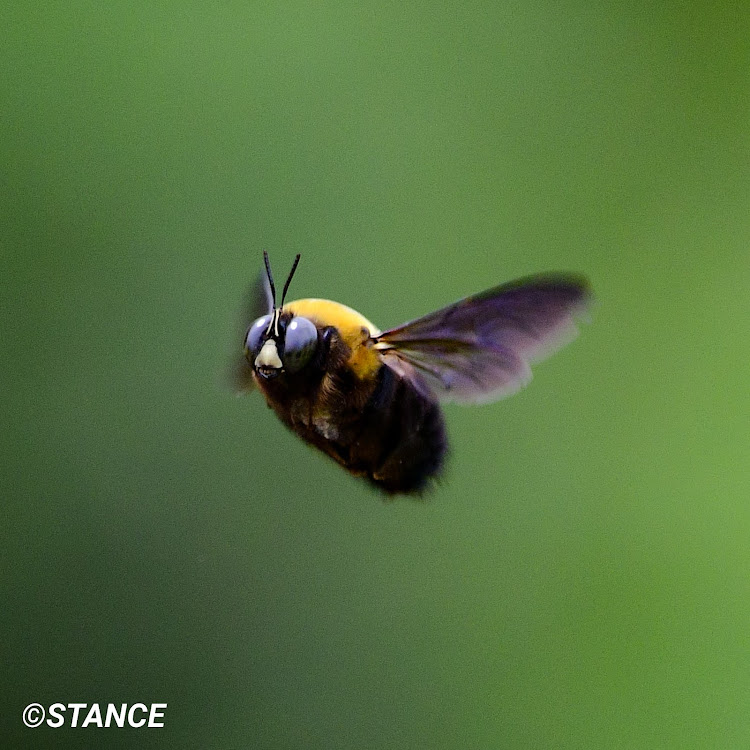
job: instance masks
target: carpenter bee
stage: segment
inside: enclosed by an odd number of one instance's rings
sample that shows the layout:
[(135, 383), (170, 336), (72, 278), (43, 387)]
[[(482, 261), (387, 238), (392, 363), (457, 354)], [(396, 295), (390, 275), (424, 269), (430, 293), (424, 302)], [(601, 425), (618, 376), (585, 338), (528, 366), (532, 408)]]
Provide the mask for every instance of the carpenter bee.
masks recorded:
[(299, 261), (298, 254), (286, 281), (279, 306), (267, 253), (264, 252), (265, 269), (250, 296), (249, 326), (243, 338), (244, 355), (236, 374), (240, 391), (259, 389), (280, 420), (300, 437), (335, 460), (351, 474), (362, 477), (387, 494), (421, 494), (441, 472), (447, 451), (446, 429), (439, 401), (478, 403), (493, 401), (516, 392), (531, 379), (530, 365), (554, 352), (577, 335), (575, 318), (586, 309), (591, 294), (584, 278), (568, 274), (537, 275), (503, 284), (384, 332), (352, 308), (326, 299), (303, 299), (285, 304), (286, 294)]

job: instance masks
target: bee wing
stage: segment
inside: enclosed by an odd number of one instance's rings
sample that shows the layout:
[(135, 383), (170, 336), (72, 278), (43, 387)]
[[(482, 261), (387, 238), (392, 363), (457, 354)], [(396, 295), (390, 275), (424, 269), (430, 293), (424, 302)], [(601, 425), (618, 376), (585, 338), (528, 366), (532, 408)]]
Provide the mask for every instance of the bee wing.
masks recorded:
[[(266, 272), (261, 272), (253, 283), (248, 289), (245, 295), (240, 316), (240, 323), (237, 338), (242, 337), (242, 346), (234, 350), (241, 352), (244, 347), (244, 340), (249, 327), (256, 319), (273, 311), (273, 298)], [(234, 360), (230, 369), (229, 378), (232, 387), (239, 395), (253, 389), (252, 368), (245, 357), (241, 354), (234, 354)]]
[(577, 336), (576, 318), (584, 312), (590, 299), (589, 286), (585, 279), (570, 275), (556, 274), (529, 277), (505, 284), (465, 299), (428, 315), (385, 332), (376, 339), (375, 346), (380, 352), (384, 363), (422, 388), (424, 382), (441, 400), (480, 403), (496, 400), (516, 392), (531, 379), (530, 364), (545, 358)]

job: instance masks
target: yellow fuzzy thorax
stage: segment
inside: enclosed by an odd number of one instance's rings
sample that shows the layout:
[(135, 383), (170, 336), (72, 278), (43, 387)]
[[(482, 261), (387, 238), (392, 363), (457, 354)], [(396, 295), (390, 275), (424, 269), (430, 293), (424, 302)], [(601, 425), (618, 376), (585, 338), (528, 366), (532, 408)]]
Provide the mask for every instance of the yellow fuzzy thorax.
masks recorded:
[[(338, 330), (342, 339), (353, 351), (348, 364), (358, 377), (363, 378), (375, 373), (382, 364), (376, 351), (367, 343), (370, 339), (378, 336), (382, 333), (375, 325), (359, 313), (348, 306), (330, 300), (309, 298), (286, 303), (283, 309), (296, 315), (304, 317), (321, 326), (333, 326)], [(363, 334), (363, 328), (367, 331), (367, 335)]]

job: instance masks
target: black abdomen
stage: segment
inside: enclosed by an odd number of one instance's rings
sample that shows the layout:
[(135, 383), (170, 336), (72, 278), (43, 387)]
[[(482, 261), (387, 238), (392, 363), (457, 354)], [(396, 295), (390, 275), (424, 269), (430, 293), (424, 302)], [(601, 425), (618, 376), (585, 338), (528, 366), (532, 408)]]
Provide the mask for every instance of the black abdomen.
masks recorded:
[(422, 393), (409, 382), (384, 364), (379, 370), (377, 386), (358, 419), (352, 425), (352, 441), (349, 446), (346, 464), (351, 471), (364, 474), (378, 488), (388, 493), (418, 493), (425, 488), (429, 480), (438, 476), (442, 468), (447, 446), (444, 421), (439, 405), (432, 396)]

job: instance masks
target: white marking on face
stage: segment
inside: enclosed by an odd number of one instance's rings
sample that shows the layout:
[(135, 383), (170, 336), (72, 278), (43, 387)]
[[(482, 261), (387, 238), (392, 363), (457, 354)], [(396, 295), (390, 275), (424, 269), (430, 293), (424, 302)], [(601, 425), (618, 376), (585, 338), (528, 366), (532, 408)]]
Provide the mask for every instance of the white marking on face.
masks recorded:
[(279, 357), (275, 339), (268, 339), (263, 345), (259, 353), (256, 358), (254, 363), (256, 368), (270, 368), (281, 369), (283, 365)]

